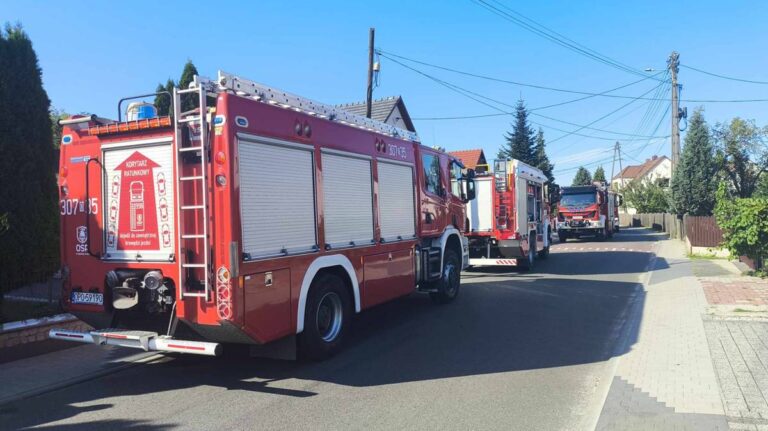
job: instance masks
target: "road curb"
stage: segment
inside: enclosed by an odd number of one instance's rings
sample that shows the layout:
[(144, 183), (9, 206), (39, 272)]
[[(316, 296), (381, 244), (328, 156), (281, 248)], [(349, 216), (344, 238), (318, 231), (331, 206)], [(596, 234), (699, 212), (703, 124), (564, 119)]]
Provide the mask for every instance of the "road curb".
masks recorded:
[(98, 378), (103, 376), (130, 368), (137, 365), (145, 364), (164, 357), (161, 353), (147, 352), (142, 354), (134, 355), (139, 357), (128, 362), (122, 362), (95, 371), (29, 390), (18, 393), (13, 395), (0, 398), (0, 406), (8, 404), (50, 392)]
[(602, 415), (603, 408), (606, 402), (622, 356), (630, 347), (629, 335), (639, 326), (641, 319), (637, 317), (642, 315), (643, 308), (642, 302), (637, 299), (645, 289), (644, 287), (649, 283), (651, 275), (655, 268), (658, 257), (658, 253), (660, 246), (660, 241), (656, 240), (651, 252), (652, 255), (637, 283), (631, 299), (623, 311), (622, 316), (626, 318), (625, 322), (620, 326), (614, 347), (611, 350), (611, 357), (608, 361), (612, 361), (611, 368), (610, 377), (601, 389), (603, 393), (598, 411), (591, 416), (595, 419), (588, 429), (596, 429)]

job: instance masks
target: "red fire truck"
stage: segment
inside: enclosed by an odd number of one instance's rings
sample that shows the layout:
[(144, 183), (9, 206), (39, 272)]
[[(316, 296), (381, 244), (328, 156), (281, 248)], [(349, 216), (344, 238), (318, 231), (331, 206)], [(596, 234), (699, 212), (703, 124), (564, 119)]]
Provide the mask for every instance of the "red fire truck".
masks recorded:
[[(259, 352), (275, 346), (282, 358), (299, 352), (311, 358), (322, 358), (336, 352), (347, 334), (352, 314), (414, 291), (427, 292), (438, 303), (452, 302), (459, 293), (461, 271), (468, 263), (467, 241), (462, 232), (466, 215), (465, 203), (474, 197), (473, 172), (464, 173), (461, 163), (444, 152), (420, 145), (416, 134), (219, 71), (216, 82), (198, 76), (188, 89), (175, 89), (172, 96), (173, 116), (156, 116), (153, 106), (128, 106), (129, 117), (112, 121), (93, 116), (76, 116), (61, 122), (64, 127), (60, 157), (61, 249), (64, 278), (62, 295), (65, 309), (98, 329), (86, 333), (51, 329), (50, 338), (162, 351), (215, 355), (221, 352), (221, 343), (247, 343)], [(173, 338), (179, 320), (203, 340)], [(194, 100), (195, 108), (182, 113), (182, 101), (188, 97)]]
[(517, 266), (526, 269), (532, 268), (537, 257), (546, 258), (549, 252), (551, 233), (547, 196), (546, 177), (542, 171), (515, 159), (494, 161), (494, 172), (475, 177), (476, 197), (468, 206), (468, 216), (469, 228), (467, 234), (469, 241), (470, 265), (474, 266), (495, 265)]
[(614, 233), (619, 231), (618, 209), (621, 204), (621, 196), (611, 190), (603, 183), (595, 183), (585, 186), (562, 187), (558, 204), (557, 229), (559, 240), (564, 243), (570, 238), (579, 238), (583, 236), (593, 236), (600, 240), (612, 237)]

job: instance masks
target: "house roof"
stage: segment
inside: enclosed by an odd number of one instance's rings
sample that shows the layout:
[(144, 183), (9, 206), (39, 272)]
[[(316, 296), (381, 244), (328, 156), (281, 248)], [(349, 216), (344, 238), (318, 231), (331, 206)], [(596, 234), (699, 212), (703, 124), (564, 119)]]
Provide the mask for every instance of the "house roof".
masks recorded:
[(643, 164), (637, 165), (631, 165), (627, 166), (612, 179), (631, 179), (640, 178), (646, 175), (654, 169), (664, 161), (669, 159), (665, 156), (660, 157), (655, 155), (651, 158), (646, 160)]
[(469, 169), (475, 169), (479, 163), (481, 159), (484, 159), (483, 149), (471, 149), (467, 150), (453, 151), (448, 153), (460, 160), (465, 167)]
[[(378, 121), (387, 122), (397, 106), (399, 108), (403, 121), (406, 125), (407, 130), (415, 132), (415, 128), (405, 106), (401, 96), (392, 96), (374, 100), (373, 99), (371, 109), (371, 118)], [(338, 105), (335, 106), (353, 114), (364, 116), (366, 115), (366, 103), (365, 101)]]

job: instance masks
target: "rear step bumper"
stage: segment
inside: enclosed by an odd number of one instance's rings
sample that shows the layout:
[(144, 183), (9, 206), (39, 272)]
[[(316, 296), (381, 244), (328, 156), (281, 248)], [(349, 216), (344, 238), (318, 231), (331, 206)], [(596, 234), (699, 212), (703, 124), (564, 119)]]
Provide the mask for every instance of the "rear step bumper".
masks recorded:
[(516, 258), (470, 258), (469, 261), (470, 266), (518, 266)]
[(146, 351), (171, 352), (213, 356), (220, 356), (223, 347), (218, 343), (174, 339), (167, 336), (161, 336), (154, 332), (136, 331), (117, 329), (96, 330), (87, 332), (74, 331), (59, 329), (50, 329), (49, 338), (53, 339), (103, 345), (110, 345), (142, 349)]

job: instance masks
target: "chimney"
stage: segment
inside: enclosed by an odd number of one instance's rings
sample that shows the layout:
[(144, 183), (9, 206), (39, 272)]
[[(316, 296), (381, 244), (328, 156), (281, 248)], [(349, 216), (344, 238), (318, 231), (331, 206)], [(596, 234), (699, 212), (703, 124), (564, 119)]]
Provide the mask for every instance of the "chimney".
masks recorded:
[(657, 155), (653, 155), (652, 158), (652, 160), (657, 160), (658, 158), (658, 156)]

